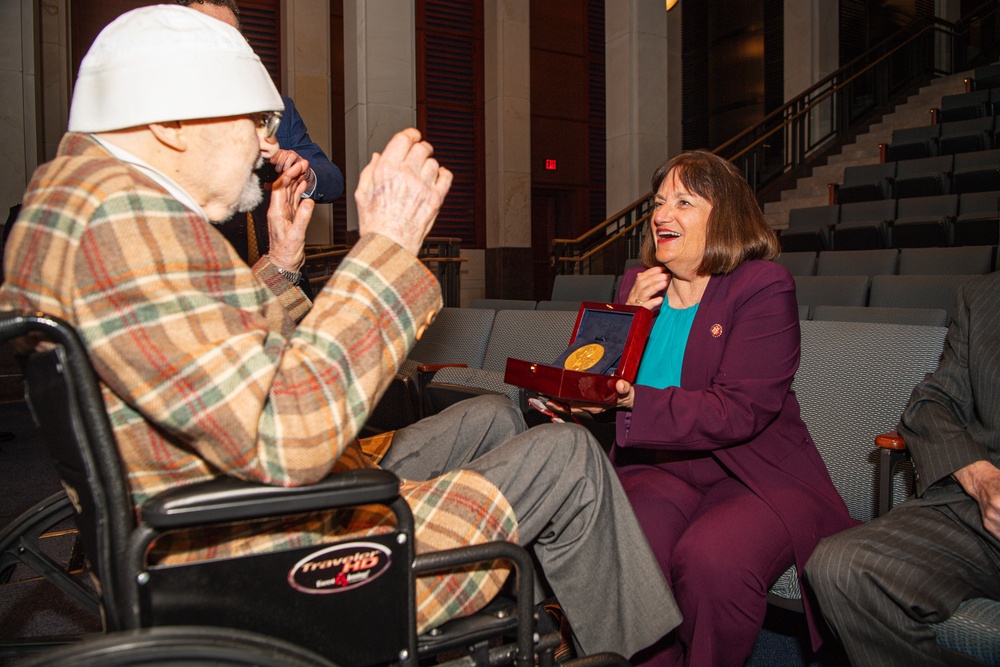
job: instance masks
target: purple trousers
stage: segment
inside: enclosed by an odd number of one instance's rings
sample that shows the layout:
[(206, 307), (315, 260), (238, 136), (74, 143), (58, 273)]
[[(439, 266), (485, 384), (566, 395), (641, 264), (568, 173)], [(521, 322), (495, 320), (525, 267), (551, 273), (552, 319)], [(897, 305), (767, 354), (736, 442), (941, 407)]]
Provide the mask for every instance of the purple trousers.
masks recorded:
[(767, 590), (794, 561), (792, 543), (784, 524), (768, 505), (732, 476), (710, 455), (687, 460), (647, 465), (629, 465), (618, 468), (619, 477), (684, 617), (680, 626), (657, 644), (633, 658), (633, 665), (710, 667), (742, 666), (751, 652), (764, 620)]

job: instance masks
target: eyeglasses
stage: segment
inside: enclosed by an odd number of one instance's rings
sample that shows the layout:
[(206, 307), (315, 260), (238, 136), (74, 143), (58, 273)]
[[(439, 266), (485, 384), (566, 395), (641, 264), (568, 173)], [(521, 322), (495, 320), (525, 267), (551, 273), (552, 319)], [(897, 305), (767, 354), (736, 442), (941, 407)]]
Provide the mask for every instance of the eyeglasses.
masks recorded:
[(258, 129), (263, 131), (265, 138), (270, 139), (275, 135), (280, 123), (282, 115), (281, 111), (273, 111), (269, 112), (262, 112), (255, 114), (252, 117)]

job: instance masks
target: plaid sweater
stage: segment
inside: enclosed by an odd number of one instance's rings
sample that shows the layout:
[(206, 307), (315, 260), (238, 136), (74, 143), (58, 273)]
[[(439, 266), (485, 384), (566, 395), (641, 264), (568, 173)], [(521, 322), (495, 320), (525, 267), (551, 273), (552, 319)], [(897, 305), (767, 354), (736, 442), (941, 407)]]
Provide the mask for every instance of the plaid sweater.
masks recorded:
[[(22, 213), (11, 233), (5, 255), (6, 282), (0, 289), (3, 308), (44, 311), (73, 323), (84, 340), (97, 373), (136, 507), (158, 491), (223, 475), (288, 487), (316, 482), (334, 470), (373, 465), (360, 451), (354, 438), (415, 340), (417, 328), (430, 321), (441, 303), (438, 283), (419, 261), (384, 236), (365, 235), (312, 304), (264, 258), (251, 270), (211, 225), (173, 199), (154, 181), (114, 158), (88, 136), (70, 133), (64, 137), (55, 160), (38, 168), (24, 196)], [(494, 540), (517, 540), (516, 518), (499, 490), (479, 474), (456, 470), (426, 483), (403, 482), (402, 490), (416, 518), (417, 553)], [(315, 515), (260, 524), (164, 538), (156, 547), (167, 562), (229, 556), (323, 542), (345, 532), (385, 530), (388, 514), (368, 508), (350, 513)], [(420, 578), (417, 593), (419, 630), (477, 610), (495, 594), (507, 575), (506, 569), (482, 567), (453, 575)]]

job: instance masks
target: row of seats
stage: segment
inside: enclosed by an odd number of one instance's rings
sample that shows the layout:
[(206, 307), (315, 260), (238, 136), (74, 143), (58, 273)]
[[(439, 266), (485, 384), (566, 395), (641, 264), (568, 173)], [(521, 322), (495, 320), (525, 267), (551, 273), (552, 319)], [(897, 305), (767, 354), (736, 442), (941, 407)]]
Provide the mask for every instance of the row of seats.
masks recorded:
[(901, 161), (932, 156), (987, 150), (999, 146), (998, 135), (1000, 128), (995, 116), (986, 116), (929, 125), (895, 129), (892, 134), (890, 142), (882, 147), (882, 154), (887, 161)]
[(780, 232), (779, 239), (784, 252), (889, 248), (982, 245), (996, 245), (1000, 240), (1000, 190), (993, 191), (859, 202), (790, 209), (788, 227)]
[(834, 202), (843, 204), (854, 202), (979, 192), (1000, 189), (1000, 149), (980, 151), (871, 164), (849, 166), (845, 168), (843, 180), (840, 184), (834, 184)]
[(995, 63), (976, 67), (973, 71), (973, 75), (965, 79), (966, 86), (966, 90), (970, 91), (995, 88), (1000, 86), (1000, 63)]
[[(558, 358), (570, 343), (578, 313), (576, 308), (569, 310), (527, 309), (526, 302), (513, 302), (514, 308), (444, 308), (409, 354), (380, 405), (365, 427), (368, 434), (402, 427), (474, 393), (488, 392), (501, 393), (526, 409), (522, 390), (503, 381), (508, 357), (548, 363)], [(973, 276), (966, 274), (897, 275), (889, 270), (899, 259), (882, 252), (878, 261), (869, 263), (888, 274), (828, 275), (795, 275), (800, 319), (852, 321), (945, 326), (949, 320), (959, 286)], [(823, 254), (823, 267), (838, 263), (838, 253)], [(846, 260), (864, 262), (864, 256), (844, 256)], [(994, 249), (986, 248), (991, 263)], [(841, 263), (845, 270), (854, 265)]]
[(944, 310), (950, 320), (959, 287), (975, 275), (833, 275), (816, 276), (808, 275), (795, 277), (797, 301), (800, 307), (800, 319), (805, 319), (801, 307), (832, 306), (938, 309)]
[[(434, 413), (471, 393), (487, 391), (506, 395), (525, 408), (519, 388), (506, 384), (503, 379), (508, 357), (548, 363), (556, 359), (570, 343), (578, 311), (558, 310), (551, 311), (519, 309), (499, 310), (476, 308), (443, 308), (405, 360), (385, 396), (365, 426), (366, 434), (404, 427), (422, 416)], [(444, 383), (472, 389), (459, 395), (452, 391), (442, 391), (431, 383)]]
[(545, 300), (541, 301), (497, 298), (477, 298), (470, 301), (469, 307), (479, 309), (502, 310), (546, 310), (569, 311), (577, 312), (583, 300), (592, 301), (607, 302), (607, 299), (598, 299), (588, 298), (576, 301), (566, 300)]
[(950, 122), (997, 115), (1000, 108), (1000, 87), (982, 88), (976, 90), (953, 94), (942, 97), (941, 104), (938, 110), (938, 118), (940, 122)]
[(813, 306), (799, 305), (799, 320), (806, 320), (911, 325), (945, 327), (949, 322), (949, 313), (943, 308), (929, 308), (819, 305)]
[(968, 275), (989, 273), (995, 270), (996, 246), (967, 246), (965, 247), (850, 250), (813, 252), (809, 251), (782, 253), (776, 261), (786, 267), (794, 276), (815, 275), (922, 275), (961, 274)]

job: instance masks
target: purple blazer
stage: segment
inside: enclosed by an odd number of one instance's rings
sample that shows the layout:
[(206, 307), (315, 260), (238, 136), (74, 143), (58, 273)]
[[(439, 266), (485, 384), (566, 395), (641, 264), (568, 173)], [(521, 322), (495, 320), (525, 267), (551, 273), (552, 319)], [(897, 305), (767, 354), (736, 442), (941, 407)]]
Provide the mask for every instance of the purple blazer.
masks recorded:
[[(680, 388), (657, 389), (636, 385), (633, 409), (618, 411), (616, 438), (611, 454), (613, 461), (620, 449), (639, 448), (710, 453), (778, 514), (792, 539), (796, 566), (801, 579), (804, 564), (821, 538), (856, 525), (834, 485), (803, 420), (795, 396), (790, 387), (800, 359), (800, 332), (794, 281), (787, 269), (773, 262), (758, 260), (745, 263), (730, 274), (712, 276), (694, 319), (684, 355)], [(625, 273), (616, 302), (624, 304), (642, 266)], [(815, 648), (820, 644), (814, 619), (819, 617), (807, 602), (805, 607)]]

